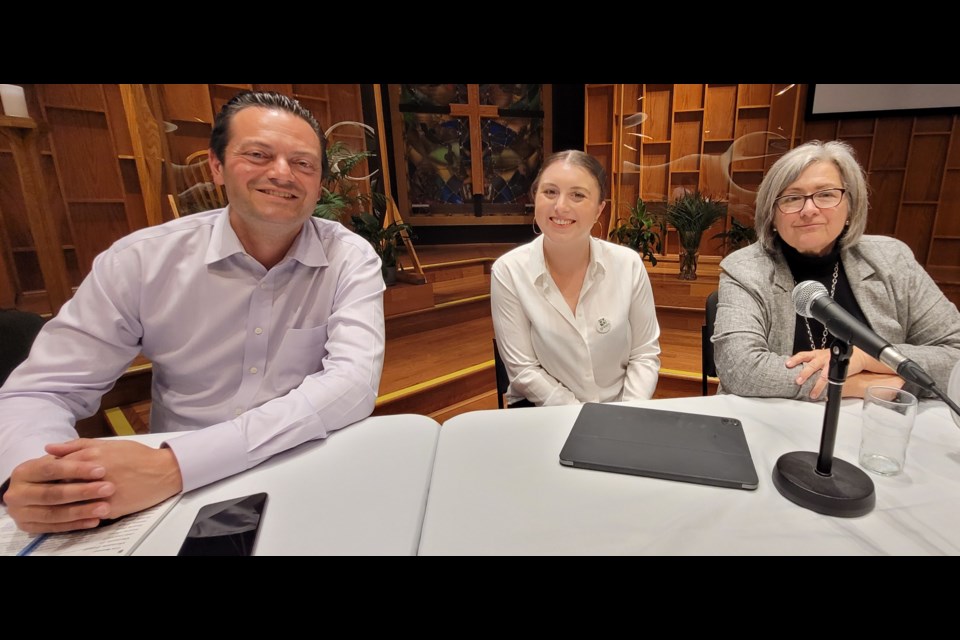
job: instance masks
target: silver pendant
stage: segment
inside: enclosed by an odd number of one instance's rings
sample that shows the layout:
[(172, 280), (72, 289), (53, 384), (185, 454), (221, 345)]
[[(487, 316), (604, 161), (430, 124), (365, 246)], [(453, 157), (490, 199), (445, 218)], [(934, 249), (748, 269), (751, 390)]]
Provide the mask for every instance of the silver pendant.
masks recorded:
[(597, 331), (602, 334), (606, 334), (610, 330), (611, 326), (610, 322), (605, 318), (601, 317), (597, 322)]

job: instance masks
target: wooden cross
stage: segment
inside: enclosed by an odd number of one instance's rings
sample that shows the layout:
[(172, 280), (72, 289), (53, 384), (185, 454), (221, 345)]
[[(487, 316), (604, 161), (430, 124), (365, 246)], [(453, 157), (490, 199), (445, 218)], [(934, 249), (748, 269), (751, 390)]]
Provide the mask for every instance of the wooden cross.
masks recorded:
[(450, 114), (454, 116), (464, 116), (476, 122), (477, 126), (470, 128), (471, 158), (472, 156), (471, 168), (472, 188), (474, 197), (481, 196), (484, 183), (483, 171), (481, 131), (481, 118), (499, 118), (499, 108), (495, 105), (480, 105), (479, 84), (467, 84), (468, 100), (467, 104), (450, 104)]

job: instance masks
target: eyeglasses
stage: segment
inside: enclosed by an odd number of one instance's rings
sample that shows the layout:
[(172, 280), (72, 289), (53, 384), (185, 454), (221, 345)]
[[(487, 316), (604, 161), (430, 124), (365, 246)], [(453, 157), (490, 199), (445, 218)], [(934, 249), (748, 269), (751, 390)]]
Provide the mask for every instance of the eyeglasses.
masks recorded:
[(792, 194), (779, 197), (774, 200), (777, 207), (781, 213), (786, 215), (798, 213), (804, 208), (807, 199), (811, 199), (816, 207), (820, 209), (827, 209), (835, 207), (839, 205), (847, 189), (839, 188), (822, 190), (809, 195)]

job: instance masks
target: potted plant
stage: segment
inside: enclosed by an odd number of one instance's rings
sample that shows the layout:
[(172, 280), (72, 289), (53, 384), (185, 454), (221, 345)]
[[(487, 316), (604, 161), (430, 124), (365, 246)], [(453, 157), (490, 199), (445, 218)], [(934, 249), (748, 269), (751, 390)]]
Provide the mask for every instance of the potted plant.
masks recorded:
[(618, 219), (618, 226), (610, 232), (610, 238), (622, 245), (630, 247), (640, 253), (641, 257), (650, 261), (651, 266), (656, 266), (657, 262), (656, 254), (662, 251), (662, 239), (664, 228), (662, 220), (655, 219), (653, 215), (648, 213), (646, 205), (642, 199), (638, 198), (636, 203), (629, 208), (630, 216), (626, 219)]
[(741, 223), (733, 217), (730, 229), (712, 236), (713, 239), (722, 239), (727, 254), (751, 244), (757, 240), (757, 235), (754, 227), (745, 225)]
[(396, 283), (398, 237), (402, 231), (408, 231), (412, 228), (408, 224), (392, 222), (385, 227), (382, 220), (373, 214), (365, 212), (351, 217), (355, 232), (369, 241), (382, 261), (382, 271), (385, 283), (389, 286)]
[(374, 154), (366, 150), (354, 151), (341, 141), (335, 141), (327, 147), (327, 158), (329, 170), (323, 181), (320, 199), (316, 203), (313, 215), (321, 218), (342, 222), (344, 214), (371, 203), (371, 196), (361, 191), (356, 180), (350, 180), (350, 172), (363, 161)]
[(705, 195), (697, 190), (692, 192), (686, 192), (668, 205), (664, 214), (664, 220), (677, 230), (681, 247), (679, 278), (683, 280), (696, 280), (699, 248), (703, 233), (720, 220), (727, 216), (727, 203)]

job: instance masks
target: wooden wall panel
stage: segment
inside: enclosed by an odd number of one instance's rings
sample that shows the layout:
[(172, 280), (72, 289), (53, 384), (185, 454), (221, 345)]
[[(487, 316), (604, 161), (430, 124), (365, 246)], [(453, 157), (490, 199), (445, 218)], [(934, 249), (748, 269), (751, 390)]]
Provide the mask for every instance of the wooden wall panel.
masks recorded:
[(873, 137), (852, 137), (845, 140), (853, 147), (857, 160), (863, 165), (869, 165), (873, 144)]
[(207, 84), (163, 84), (160, 91), (161, 101), (165, 119), (171, 121), (198, 122), (213, 124), (213, 108), (210, 98), (210, 90)]
[(740, 84), (738, 87), (738, 107), (748, 107), (760, 105), (769, 105), (771, 97), (771, 84)]
[(143, 197), (141, 184), (135, 163), (131, 162), (122, 162), (121, 166), (125, 195), (126, 214), (128, 225), (131, 229), (139, 229), (148, 226), (148, 222)]
[(877, 124), (871, 168), (888, 169), (904, 169), (906, 165), (912, 128), (911, 118), (882, 118), (877, 120)]
[(704, 140), (732, 140), (734, 136), (735, 115), (736, 111), (737, 85), (717, 85), (711, 84), (706, 88), (705, 107)]
[(254, 91), (271, 91), (288, 95), (293, 95), (293, 84), (253, 84), (252, 87)]
[(904, 193), (904, 201), (929, 202), (934, 202), (938, 201), (943, 169), (946, 161), (949, 139), (948, 135), (915, 135), (908, 165)]
[(585, 123), (586, 133), (586, 139), (593, 144), (603, 144), (612, 142), (613, 128), (614, 88), (611, 84), (596, 88), (591, 88), (588, 98), (587, 118)]
[(61, 191), (56, 169), (52, 156), (44, 155), (41, 159), (41, 167), (46, 188), (46, 198), (47, 210), (54, 219), (56, 228), (62, 243), (68, 246), (73, 246), (73, 234), (71, 222), (67, 210), (63, 195)]
[(915, 133), (950, 133), (952, 128), (952, 124), (953, 117), (949, 115), (930, 115), (915, 119)]
[(733, 170), (763, 170), (766, 138), (760, 135), (749, 135), (764, 133), (767, 129), (769, 114), (769, 108), (752, 108), (744, 109), (739, 110), (736, 126), (735, 136), (738, 140), (737, 149), (746, 159), (736, 161), (732, 164)]
[(930, 263), (945, 266), (949, 266), (960, 267), (960, 238), (938, 238), (933, 241), (928, 259)]
[(177, 131), (167, 137), (172, 162), (179, 164), (184, 164), (188, 156), (195, 152), (208, 149), (210, 140), (211, 127), (204, 123), (179, 123)]
[(12, 247), (32, 247), (33, 243), (25, 212), (25, 207), (18, 174), (13, 155), (6, 153), (0, 153), (0, 208), (3, 212), (3, 220), (6, 230), (6, 235)]
[[(340, 121), (355, 121), (357, 113), (362, 111), (359, 85), (351, 84), (329, 84), (330, 122), (325, 125), (328, 127)], [(345, 127), (342, 131), (357, 133), (356, 127), (349, 129)]]
[(928, 256), (934, 217), (936, 213), (936, 205), (920, 204), (904, 204), (901, 209), (896, 232), (896, 236), (910, 246), (916, 258), (921, 264), (925, 264)]
[(674, 110), (679, 111), (695, 109), (702, 109), (704, 105), (704, 84), (677, 84), (675, 87), (675, 99)]
[(44, 88), (44, 102), (47, 107), (55, 107), (79, 110), (104, 111), (105, 105), (101, 85), (97, 84), (46, 84)]
[[(699, 155), (701, 147), (702, 112), (678, 113), (673, 126), (673, 138), (671, 148), (671, 156), (675, 163), (672, 167), (672, 171), (698, 171), (700, 167)], [(698, 182), (695, 175), (694, 183)]]
[(803, 140), (806, 141), (814, 140), (829, 141), (837, 138), (838, 123), (835, 121), (815, 121), (805, 123)]
[(672, 122), (671, 113), (673, 85), (652, 85), (647, 85), (647, 89), (643, 103), (643, 109), (647, 114), (647, 118), (643, 125), (643, 133), (650, 137), (651, 142), (662, 142), (671, 140), (671, 126)]
[(871, 118), (865, 119), (849, 119), (841, 120), (838, 124), (838, 136), (845, 138), (863, 135), (870, 136), (874, 135), (875, 119)]
[(891, 235), (895, 234), (903, 185), (904, 170), (875, 170), (869, 174), (869, 182), (871, 191), (869, 200), (870, 206), (868, 213), (867, 232), (872, 234)]
[(44, 290), (44, 284), (37, 256), (34, 251), (29, 251), (15, 250), (13, 253), (15, 269), (18, 276), (18, 281), (19, 293), (23, 294), (40, 291)]
[(116, 154), (111, 141), (105, 115), (101, 113), (50, 108), (47, 112), (52, 137), (57, 149), (57, 162), (65, 197), (69, 199), (124, 199), (118, 168)]
[(134, 151), (126, 119), (124, 107), (118, 84), (105, 84), (103, 88), (106, 104), (107, 119), (115, 141), (117, 155), (133, 155)]
[(960, 118), (955, 118), (954, 121), (951, 138), (952, 142), (948, 158), (948, 167), (960, 169)]
[(124, 203), (69, 203), (68, 208), (76, 232), (75, 243), (79, 264), (84, 273), (88, 273), (96, 256), (110, 246), (115, 240), (127, 235), (130, 231), (126, 218)]
[[(643, 159), (642, 190), (647, 201), (666, 200), (668, 196), (668, 167), (670, 148), (665, 144), (646, 144), (643, 148)], [(656, 198), (656, 194), (662, 197)]]
[[(938, 212), (937, 223), (934, 232), (939, 236), (960, 237), (960, 169), (949, 169), (946, 174)], [(954, 146), (960, 146), (956, 141)]]

